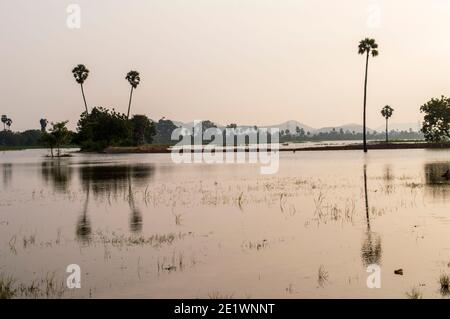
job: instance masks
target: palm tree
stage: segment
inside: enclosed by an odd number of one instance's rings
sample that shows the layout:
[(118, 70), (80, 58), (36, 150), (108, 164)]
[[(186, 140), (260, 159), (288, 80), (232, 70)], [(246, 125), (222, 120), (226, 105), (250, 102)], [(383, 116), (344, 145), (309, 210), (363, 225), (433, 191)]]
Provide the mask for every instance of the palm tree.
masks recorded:
[(378, 44), (372, 39), (367, 38), (360, 41), (358, 48), (358, 54), (366, 54), (366, 63), (365, 74), (364, 95), (363, 118), (363, 142), (364, 152), (367, 152), (366, 131), (366, 105), (367, 89), (368, 69), (368, 65), (370, 53), (372, 54), (372, 57), (376, 57), (379, 53), (378, 48)]
[(41, 132), (46, 132), (46, 128), (48, 123), (48, 120), (46, 119), (40, 119)]
[(4, 132), (6, 129), (6, 125), (7, 119), (8, 119), (6, 115), (2, 115), (1, 118), (1, 122), (3, 123), (4, 127)]
[(388, 142), (388, 119), (392, 116), (394, 109), (388, 105), (386, 105), (381, 111), (382, 116), (386, 119), (386, 142)]
[(127, 120), (129, 117), (131, 104), (132, 98), (133, 89), (136, 89), (140, 82), (140, 77), (139, 72), (135, 71), (131, 71), (129, 72), (128, 72), (125, 79), (130, 83), (131, 87), (129, 103), (127, 115)]
[(88, 109), (84, 92), (83, 88), (83, 84), (86, 79), (87, 79), (89, 72), (89, 70), (82, 64), (78, 64), (72, 71), (73, 75), (76, 80), (77, 83), (80, 84), (83, 98), (86, 110), (86, 113), (88, 113)]
[(7, 118), (6, 123), (6, 125), (10, 131), (10, 128), (13, 122), (11, 118)]

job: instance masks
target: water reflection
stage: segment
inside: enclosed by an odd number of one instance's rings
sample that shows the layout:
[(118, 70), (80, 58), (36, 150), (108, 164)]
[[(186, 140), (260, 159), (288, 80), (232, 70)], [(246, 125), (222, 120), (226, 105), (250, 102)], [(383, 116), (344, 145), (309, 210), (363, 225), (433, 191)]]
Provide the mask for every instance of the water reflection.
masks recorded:
[(424, 166), (425, 179), (425, 183), (427, 194), (431, 195), (434, 199), (439, 198), (446, 200), (448, 197), (450, 190), (450, 163), (446, 162), (437, 162), (433, 163), (426, 163)]
[(129, 206), (131, 211), (130, 218), (130, 230), (133, 232), (140, 232), (142, 229), (143, 220), (141, 211), (138, 209), (135, 203), (134, 196), (132, 189), (132, 185), (130, 176), (128, 176), (128, 185), (129, 191), (128, 198)]
[(370, 210), (368, 197), (367, 176), (367, 165), (364, 165), (363, 171), (364, 179), (364, 192), (365, 202), (366, 224), (366, 231), (364, 235), (363, 243), (361, 249), (361, 258), (364, 266), (367, 267), (368, 265), (375, 264), (380, 265), (382, 253), (381, 237), (376, 233), (371, 230), (370, 219)]
[(3, 185), (5, 189), (7, 189), (11, 183), (12, 177), (12, 164), (10, 163), (5, 163), (3, 164), (2, 165), (2, 170), (3, 176), (2, 181), (3, 179)]
[(96, 197), (108, 197), (112, 196), (116, 197), (126, 192), (129, 185), (136, 186), (140, 186), (145, 185), (154, 173), (154, 168), (150, 165), (141, 164), (139, 165), (84, 165), (79, 168), (79, 174), (82, 186), (84, 191), (91, 189)]
[(88, 208), (90, 196), (90, 190), (88, 189), (86, 193), (86, 197), (84, 203), (81, 215), (77, 223), (76, 228), (76, 233), (77, 239), (84, 243), (88, 243), (90, 241), (91, 231), (91, 223), (88, 214)]
[[(83, 242), (89, 242), (92, 230), (92, 228), (89, 216), (89, 205), (92, 195), (98, 200), (106, 199), (111, 202), (111, 199), (127, 201), (130, 211), (129, 226), (131, 232), (139, 232), (142, 230), (143, 222), (142, 214), (135, 200), (135, 187), (140, 187), (147, 184), (154, 173), (154, 167), (149, 164), (142, 164), (126, 165), (128, 164), (115, 165), (111, 163), (104, 164), (88, 163), (72, 163), (70, 159), (64, 160), (47, 160), (41, 163), (41, 176), (45, 183), (50, 185), (54, 191), (65, 193), (72, 189), (72, 179), (73, 171), (78, 171), (79, 180), (81, 184), (81, 188), (85, 196), (80, 216), (76, 225), (76, 233), (77, 239)], [(3, 180), (4, 184), (9, 182), (11, 178), (11, 164), (3, 164)]]
[(393, 173), (393, 171), (391, 165), (390, 166), (389, 164), (384, 167), (384, 173), (383, 178), (385, 185), (385, 192), (386, 194), (390, 194), (394, 192), (394, 186), (395, 176)]
[(77, 235), (89, 237), (90, 233), (90, 223), (87, 215), (89, 196), (91, 190), (97, 198), (107, 198), (109, 201), (111, 197), (117, 200), (120, 196), (127, 197), (128, 204), (130, 209), (129, 227), (131, 232), (138, 232), (142, 231), (143, 221), (142, 213), (136, 203), (134, 196), (134, 187), (138, 187), (147, 184), (154, 172), (153, 166), (144, 164), (139, 165), (84, 165), (79, 168), (79, 173), (82, 187), (86, 195), (86, 203), (81, 217), (77, 226)]
[(70, 182), (72, 177), (72, 169), (67, 160), (61, 159), (55, 160), (48, 160), (41, 163), (41, 175), (46, 184), (50, 183), (55, 191), (64, 193), (68, 191)]

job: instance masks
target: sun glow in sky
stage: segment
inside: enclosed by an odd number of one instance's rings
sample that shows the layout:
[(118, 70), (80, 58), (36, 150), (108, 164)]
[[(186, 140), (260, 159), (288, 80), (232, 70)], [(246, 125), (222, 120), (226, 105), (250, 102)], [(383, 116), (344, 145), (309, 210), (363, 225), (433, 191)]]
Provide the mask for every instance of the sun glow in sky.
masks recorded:
[(85, 84), (85, 92), (89, 106), (103, 106), (126, 112), (129, 90), (125, 75), (131, 69), (141, 72), (141, 84), (133, 95), (132, 113), (145, 114), (156, 120), (162, 117), (183, 121), (206, 119), (223, 124), (231, 123), (264, 125), (281, 123), (286, 120), (296, 120), (315, 127), (340, 125), (347, 123), (361, 123), (364, 73), (364, 58), (357, 54), (358, 41), (365, 37), (374, 37), (380, 46), (380, 55), (369, 63), (368, 127), (383, 125), (380, 109), (387, 104), (395, 108), (392, 123), (416, 122), (421, 119), (419, 107), (433, 96), (450, 95), (450, 42), (447, 37), (450, 26), (450, 0), (345, 0), (183, 0), (78, 0), (81, 10), (81, 29), (69, 29), (66, 25), (66, 7), (75, 1), (49, 0), (0, 0), (0, 41), (1, 45), (0, 112), (14, 119), (13, 131), (39, 127), (39, 119), (44, 117), (52, 121), (69, 120), (72, 129), (84, 107), (79, 87), (72, 78), (71, 69), (78, 63), (84, 63), (91, 72)]

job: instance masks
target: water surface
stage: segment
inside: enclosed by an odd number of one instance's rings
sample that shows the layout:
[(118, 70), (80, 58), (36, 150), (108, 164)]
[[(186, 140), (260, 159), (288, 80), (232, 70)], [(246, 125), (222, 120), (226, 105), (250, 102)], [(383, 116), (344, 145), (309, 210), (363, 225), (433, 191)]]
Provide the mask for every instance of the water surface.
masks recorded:
[[(45, 157), (46, 150), (0, 152), (0, 273), (10, 275), (20, 282), (29, 283), (50, 273), (65, 283), (67, 264), (79, 264), (82, 270), (82, 289), (67, 290), (65, 297), (207, 298), (212, 297), (256, 298), (383, 298), (405, 298), (412, 287), (417, 287), (425, 298), (440, 298), (439, 275), (450, 272), (450, 214), (449, 210), (450, 192), (450, 152), (435, 150), (377, 150), (365, 155), (358, 151), (280, 153), (280, 171), (275, 175), (261, 175), (258, 164), (173, 164), (169, 154), (107, 155), (73, 153), (73, 157), (54, 160)], [(382, 285), (381, 289), (368, 289), (366, 267), (373, 263), (381, 265)], [(395, 275), (394, 270), (403, 268), (403, 276)]]

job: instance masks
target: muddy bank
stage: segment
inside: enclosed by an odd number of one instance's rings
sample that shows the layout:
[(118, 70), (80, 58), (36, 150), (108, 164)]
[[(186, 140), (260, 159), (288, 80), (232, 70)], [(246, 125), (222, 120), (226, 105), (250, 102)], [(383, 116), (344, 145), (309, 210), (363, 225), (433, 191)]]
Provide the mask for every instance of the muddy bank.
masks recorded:
[[(400, 149), (450, 149), (450, 143), (421, 143), (401, 142), (399, 143), (374, 143), (368, 144), (368, 149), (373, 150)], [(144, 153), (170, 153), (172, 149), (167, 145), (143, 145), (145, 146), (131, 147), (109, 147), (102, 152), (109, 154)], [(349, 145), (329, 145), (310, 147), (283, 147), (278, 150), (282, 152), (313, 151), (361, 150), (363, 149), (363, 144), (351, 144)], [(259, 148), (254, 149), (250, 148), (245, 148), (245, 152), (254, 151), (260, 152)], [(201, 150), (189, 150), (186, 152), (201, 152)], [(242, 148), (238, 149), (234, 149), (234, 153), (242, 150)], [(269, 147), (267, 151), (271, 150)], [(260, 149), (265, 151), (265, 149)]]

